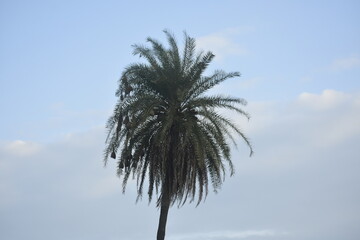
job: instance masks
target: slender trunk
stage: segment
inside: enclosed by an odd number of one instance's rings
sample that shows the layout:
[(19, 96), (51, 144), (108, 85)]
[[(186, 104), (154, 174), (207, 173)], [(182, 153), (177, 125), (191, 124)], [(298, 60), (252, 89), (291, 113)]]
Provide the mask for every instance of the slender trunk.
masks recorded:
[(169, 209), (170, 205), (170, 200), (169, 195), (168, 197), (166, 193), (162, 196), (161, 205), (160, 215), (158, 228), (157, 235), (157, 240), (163, 240), (165, 239), (165, 235), (167, 219)]
[(172, 191), (171, 190), (173, 182), (173, 162), (172, 164), (174, 153), (174, 146), (176, 146), (176, 138), (173, 138), (174, 134), (174, 129), (175, 125), (171, 126), (170, 135), (171, 136), (169, 154), (166, 165), (166, 173), (162, 187), (161, 206), (159, 222), (157, 234), (157, 240), (163, 240), (165, 239), (165, 235), (167, 220), (168, 213), (171, 203), (171, 195)]

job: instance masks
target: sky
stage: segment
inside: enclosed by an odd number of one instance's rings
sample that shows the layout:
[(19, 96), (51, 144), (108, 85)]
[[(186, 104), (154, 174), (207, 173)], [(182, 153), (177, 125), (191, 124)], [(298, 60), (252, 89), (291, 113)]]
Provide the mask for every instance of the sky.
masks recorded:
[(198, 50), (212, 50), (216, 56), (206, 75), (217, 69), (241, 72), (241, 77), (231, 79), (211, 90), (208, 94), (222, 94), (245, 98), (249, 104), (243, 109), (251, 115), (250, 121), (231, 115), (252, 142), (255, 154), (249, 158), (249, 150), (239, 138), (238, 148), (233, 147), (232, 158), (236, 172), (233, 177), (228, 175), (219, 193), (209, 192), (207, 199), (198, 206), (191, 204), (170, 208), (166, 237), (170, 240), (354, 240), (360, 238), (360, 30), (360, 2), (347, 0), (335, 1), (239, 1), (156, 1), (42, 1), (0, 0), (0, 238), (6, 240), (34, 239), (39, 240), (148, 240), (155, 239), (159, 212), (153, 202), (149, 204), (146, 198), (136, 204), (136, 183), (130, 180), (125, 195), (121, 191), (121, 180), (116, 175), (116, 163), (111, 160), (105, 168), (102, 160), (106, 132), (105, 124), (117, 100), (115, 96), (119, 77), (126, 66), (140, 60), (132, 54), (132, 44), (146, 44), (146, 37), (152, 37), (165, 42), (164, 28), (172, 31), (182, 47), (184, 31), (196, 39)]

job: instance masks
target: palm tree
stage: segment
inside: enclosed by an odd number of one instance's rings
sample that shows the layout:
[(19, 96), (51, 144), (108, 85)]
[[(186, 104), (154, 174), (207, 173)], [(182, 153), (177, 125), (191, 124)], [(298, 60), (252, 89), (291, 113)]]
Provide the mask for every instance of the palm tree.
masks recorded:
[(185, 46), (181, 55), (175, 37), (167, 31), (165, 31), (170, 48), (165, 48), (161, 43), (152, 38), (146, 38), (152, 48), (141, 45), (134, 45), (133, 54), (145, 58), (146, 63), (136, 63), (129, 66), (123, 71), (116, 94), (119, 99), (113, 114), (107, 122), (108, 135), (104, 157), (106, 163), (109, 156), (118, 160), (118, 175), (122, 178), (123, 192), (130, 176), (137, 179), (138, 200), (142, 197), (144, 182), (148, 181), (148, 197), (150, 202), (155, 192), (157, 203), (157, 207), (161, 208), (157, 236), (158, 240), (164, 239), (169, 207), (176, 203), (181, 207), (188, 199), (191, 203), (197, 197), (197, 205), (208, 193), (208, 186), (210, 181), (214, 191), (218, 190), (223, 181), (227, 164), (231, 175), (235, 172), (230, 157), (230, 148), (226, 138), (232, 140), (236, 145), (233, 133), (238, 134), (250, 148), (250, 156), (252, 152), (251, 143), (232, 121), (216, 112), (219, 108), (232, 110), (248, 118), (248, 114), (238, 107), (247, 103), (244, 99), (225, 96), (209, 96), (203, 95), (206, 91), (229, 78), (240, 76), (238, 72), (225, 73), (219, 70), (208, 76), (201, 76), (215, 56), (210, 52), (195, 53), (195, 39), (190, 37), (185, 33)]

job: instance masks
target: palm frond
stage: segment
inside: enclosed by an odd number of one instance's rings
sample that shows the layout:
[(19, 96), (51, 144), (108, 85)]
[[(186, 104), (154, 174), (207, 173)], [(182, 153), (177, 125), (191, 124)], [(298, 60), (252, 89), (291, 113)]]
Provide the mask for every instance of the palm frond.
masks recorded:
[(118, 162), (117, 174), (122, 178), (123, 192), (131, 176), (137, 180), (138, 201), (143, 197), (144, 183), (148, 182), (147, 194), (150, 202), (156, 194), (157, 205), (161, 207), (162, 197), (166, 195), (173, 205), (176, 201), (180, 207), (187, 201), (193, 202), (197, 197), (197, 204), (206, 198), (210, 184), (215, 192), (219, 190), (223, 182), (227, 168), (233, 175), (234, 169), (230, 154), (229, 138), (236, 146), (234, 134), (240, 136), (250, 148), (250, 156), (253, 152), (250, 141), (239, 128), (230, 120), (218, 113), (218, 109), (225, 109), (250, 119), (249, 114), (242, 109), (247, 104), (244, 99), (225, 96), (209, 96), (205, 95), (208, 90), (228, 79), (240, 76), (238, 72), (227, 73), (221, 70), (215, 71), (211, 76), (203, 76), (204, 72), (215, 56), (210, 52), (195, 52), (196, 45), (195, 40), (184, 33), (185, 44), (181, 56), (174, 35), (165, 29), (169, 49), (153, 38), (146, 38), (150, 46), (140, 45), (133, 45), (133, 53), (146, 59), (146, 63), (134, 63), (125, 68), (121, 76), (116, 94), (119, 99), (106, 125), (108, 132), (104, 154), (105, 165), (110, 157), (116, 157)]

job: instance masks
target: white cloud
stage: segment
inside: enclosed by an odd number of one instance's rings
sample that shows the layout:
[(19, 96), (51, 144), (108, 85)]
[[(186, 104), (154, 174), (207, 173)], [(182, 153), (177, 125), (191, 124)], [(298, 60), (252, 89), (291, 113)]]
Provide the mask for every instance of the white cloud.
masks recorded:
[(345, 103), (351, 99), (350, 95), (342, 92), (327, 89), (323, 91), (320, 95), (306, 92), (300, 94), (298, 98), (298, 101), (300, 105), (306, 106), (306, 108), (317, 110), (327, 110), (329, 109), (338, 107), (340, 105)]
[(331, 146), (335, 144), (338, 144), (354, 137), (360, 135), (360, 106), (358, 103), (360, 99), (360, 96), (356, 94), (348, 94), (332, 90), (324, 90), (321, 94), (301, 93), (298, 99), (298, 103), (302, 108), (298, 110), (302, 112), (303, 116), (302, 118), (305, 123), (305, 115), (308, 115), (307, 120), (307, 126), (309, 130), (309, 136), (313, 137), (308, 140), (317, 146)]
[(253, 117), (249, 124), (251, 131), (259, 132), (276, 124), (291, 128), (291, 135), (298, 134), (304, 138), (309, 138), (306, 140), (310, 143), (315, 140), (324, 144), (336, 144), (360, 133), (360, 103), (360, 95), (341, 92), (333, 90), (324, 90), (321, 94), (307, 93), (301, 93), (295, 101), (287, 104), (265, 103), (249, 103), (249, 111)]
[(186, 240), (217, 239), (224, 239), (222, 240), (229, 239), (245, 239), (253, 237), (271, 237), (279, 235), (283, 235), (286, 234), (285, 232), (279, 233), (273, 230), (247, 230), (245, 231), (229, 231), (209, 232), (195, 233), (187, 234), (183, 234), (170, 237), (168, 238), (171, 240)]
[(242, 55), (247, 54), (248, 51), (238, 42), (234, 39), (234, 35), (238, 33), (240, 30), (234, 29), (216, 33), (215, 33), (197, 38), (196, 41), (199, 48), (205, 51), (212, 51), (215, 55), (215, 60), (222, 60), (228, 56), (235, 55)]
[[(242, 118), (237, 120), (239, 126), (241, 126), (244, 132), (252, 141), (255, 153), (253, 160), (244, 162), (240, 170), (243, 174), (251, 174), (255, 171), (289, 171), (289, 169), (309, 164), (308, 160), (313, 161), (322, 161), (322, 158), (314, 159), (310, 157), (303, 158), (297, 156), (303, 156), (313, 152), (316, 153), (320, 151), (342, 145), (348, 142), (356, 141), (360, 136), (360, 94), (353, 94), (341, 92), (333, 90), (324, 90), (321, 94), (309, 93), (302, 93), (291, 101), (287, 102), (249, 102), (245, 110), (251, 114), (250, 122)], [(241, 150), (246, 158), (247, 149), (244, 146), (241, 146)]]
[(41, 145), (33, 142), (24, 141), (20, 140), (16, 140), (16, 141), (9, 142), (4, 145), (3, 148), (6, 153), (12, 155), (19, 156), (23, 157), (33, 155), (37, 153), (41, 150)]
[(356, 56), (350, 56), (352, 57), (342, 58), (341, 58), (334, 60), (330, 66), (330, 69), (334, 71), (351, 70), (349, 69), (359, 68), (360, 66), (360, 58)]

